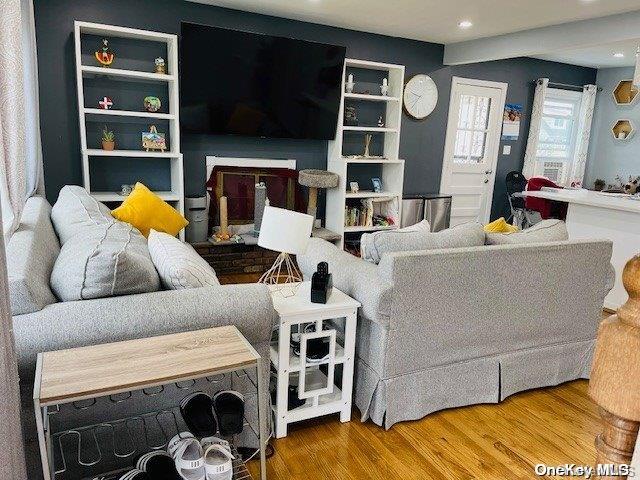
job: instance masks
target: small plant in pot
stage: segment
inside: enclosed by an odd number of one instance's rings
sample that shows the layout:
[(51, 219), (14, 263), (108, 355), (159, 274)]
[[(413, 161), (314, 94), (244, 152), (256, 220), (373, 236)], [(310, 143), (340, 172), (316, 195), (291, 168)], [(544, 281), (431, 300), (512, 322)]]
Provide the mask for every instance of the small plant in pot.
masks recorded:
[(115, 136), (113, 131), (108, 130), (106, 126), (105, 126), (102, 132), (102, 146), (103, 150), (112, 151), (115, 147)]

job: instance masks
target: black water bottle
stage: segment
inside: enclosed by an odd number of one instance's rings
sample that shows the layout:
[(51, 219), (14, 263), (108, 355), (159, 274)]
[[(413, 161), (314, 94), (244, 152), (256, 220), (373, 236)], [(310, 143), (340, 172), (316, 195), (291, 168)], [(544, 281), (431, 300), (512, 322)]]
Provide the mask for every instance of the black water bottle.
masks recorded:
[(332, 278), (332, 274), (329, 273), (328, 268), (328, 262), (320, 262), (317, 266), (317, 271), (312, 275), (311, 286), (311, 303), (321, 303), (326, 304), (332, 292), (333, 285)]

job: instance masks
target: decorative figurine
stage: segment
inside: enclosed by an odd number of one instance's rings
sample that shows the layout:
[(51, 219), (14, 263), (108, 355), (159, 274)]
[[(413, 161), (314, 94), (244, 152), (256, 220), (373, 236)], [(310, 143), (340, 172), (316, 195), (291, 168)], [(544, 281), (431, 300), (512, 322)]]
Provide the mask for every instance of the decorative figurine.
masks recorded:
[(348, 76), (348, 80), (345, 85), (345, 92), (349, 94), (353, 92), (355, 84), (353, 74), (349, 74)]
[(155, 66), (155, 73), (160, 74), (166, 74), (166, 67), (165, 60), (161, 57), (159, 57), (154, 60)]
[(354, 181), (352, 182), (350, 182), (350, 189), (351, 193), (358, 193), (359, 191), (359, 183)]
[(385, 126), (385, 122), (383, 118), (383, 115), (380, 115), (377, 123), (378, 127), (383, 127)]
[(163, 152), (166, 150), (166, 142), (164, 133), (158, 133), (155, 125), (151, 125), (148, 132), (142, 132), (142, 148), (148, 152), (151, 150), (159, 150)]
[(159, 111), (161, 107), (161, 102), (159, 98), (154, 96), (147, 96), (146, 98), (145, 96), (143, 103), (146, 110), (151, 113), (154, 113)]
[(96, 59), (100, 64), (103, 67), (107, 68), (111, 66), (115, 58), (114, 52), (109, 48), (107, 39), (102, 39), (103, 46), (94, 53)]
[(346, 106), (345, 109), (344, 118), (345, 116), (344, 121), (345, 125), (352, 126), (357, 126), (358, 124), (358, 120), (356, 110), (357, 109), (353, 106)]
[(103, 99), (98, 102), (98, 105), (100, 109), (108, 110), (113, 106), (113, 102), (111, 98), (106, 96)]
[(372, 138), (372, 134), (366, 134), (364, 137), (365, 142), (365, 146), (363, 154), (363, 157), (368, 158), (370, 158), (370, 153), (369, 149)]
[(107, 126), (105, 124), (102, 134), (102, 149), (108, 151), (113, 151), (115, 147), (115, 136), (113, 131), (108, 130)]
[(311, 303), (319, 303), (326, 304), (332, 293), (333, 286), (332, 275), (328, 270), (328, 262), (320, 262), (317, 266), (317, 271), (312, 275), (311, 286)]
[(382, 85), (380, 87), (382, 97), (383, 96), (387, 96), (389, 87), (388, 86), (388, 79), (384, 77)]

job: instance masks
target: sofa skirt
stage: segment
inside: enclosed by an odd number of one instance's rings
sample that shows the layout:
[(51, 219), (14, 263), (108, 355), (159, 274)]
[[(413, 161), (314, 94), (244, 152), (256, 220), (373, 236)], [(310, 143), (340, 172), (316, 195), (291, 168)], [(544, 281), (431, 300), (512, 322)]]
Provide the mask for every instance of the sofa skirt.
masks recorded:
[(356, 365), (355, 392), (355, 403), (361, 413), (362, 423), (370, 418), (374, 423), (387, 429), (398, 422), (419, 419), (438, 410), (482, 403), (497, 403), (515, 393), (530, 389), (551, 386), (572, 380), (589, 377), (595, 340), (552, 345), (511, 352), (435, 367), (390, 378), (380, 378), (377, 372), (358, 357)]

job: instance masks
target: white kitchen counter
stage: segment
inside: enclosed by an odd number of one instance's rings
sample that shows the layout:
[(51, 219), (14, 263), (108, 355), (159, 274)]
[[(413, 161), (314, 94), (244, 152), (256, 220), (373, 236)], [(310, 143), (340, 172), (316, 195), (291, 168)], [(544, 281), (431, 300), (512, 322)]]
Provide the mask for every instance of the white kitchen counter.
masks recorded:
[(624, 303), (628, 297), (622, 283), (621, 277), (623, 268), (627, 261), (640, 252), (640, 200), (634, 200), (627, 196), (583, 190), (550, 189), (546, 188), (541, 191), (530, 192), (524, 191), (521, 195), (569, 203), (566, 222), (570, 238), (575, 239), (589, 238), (594, 239), (603, 238), (613, 241), (612, 264), (616, 271), (616, 281), (614, 287), (605, 299), (604, 307), (611, 309), (616, 309)]

